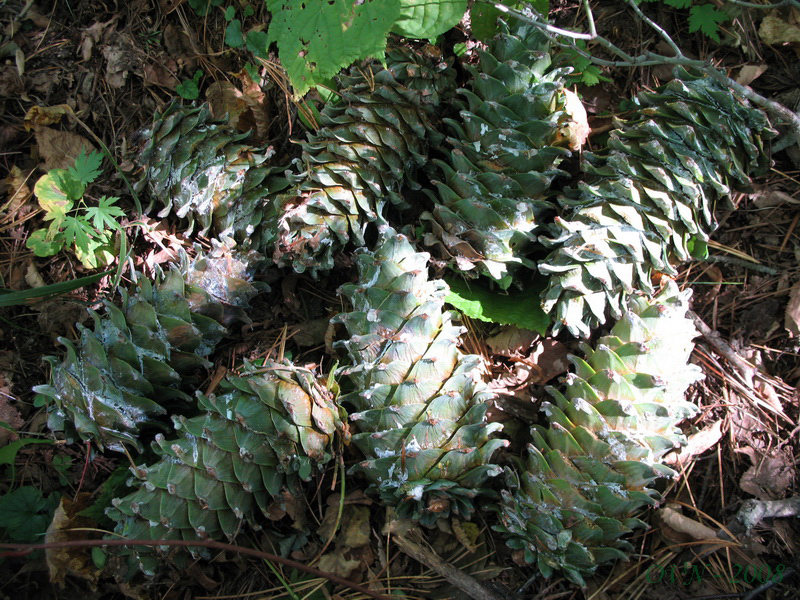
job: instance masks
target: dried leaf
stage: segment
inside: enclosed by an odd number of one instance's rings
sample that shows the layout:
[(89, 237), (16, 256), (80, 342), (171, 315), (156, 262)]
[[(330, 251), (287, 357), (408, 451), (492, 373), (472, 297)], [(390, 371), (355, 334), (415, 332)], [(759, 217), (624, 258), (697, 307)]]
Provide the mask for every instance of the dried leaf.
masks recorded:
[(371, 530), (370, 523), (370, 511), (366, 506), (350, 505), (345, 508), (342, 520), (342, 530), (337, 539), (337, 544), (349, 548), (355, 548), (369, 544)]
[(210, 85), (206, 93), (206, 100), (208, 101), (212, 114), (215, 119), (227, 119), (231, 126), (237, 128), (240, 116), (249, 108), (244, 98), (242, 92), (230, 81), (223, 80), (214, 82)]
[(774, 15), (766, 15), (762, 21), (758, 32), (759, 36), (764, 43), (771, 45), (779, 45), (787, 43), (800, 43), (800, 27), (789, 24), (779, 17)]
[(486, 339), (486, 343), (491, 349), (493, 353), (508, 357), (525, 355), (530, 348), (535, 339), (540, 336), (536, 333), (526, 329), (519, 328), (513, 325), (508, 325), (503, 327), (499, 333)]
[(20, 168), (15, 165), (11, 167), (7, 177), (0, 181), (0, 189), (6, 194), (6, 198), (3, 202), (6, 212), (13, 215), (30, 199), (32, 195), (32, 191), (27, 184), (31, 173), (24, 174)]
[(74, 114), (72, 108), (66, 104), (51, 106), (34, 106), (29, 109), (24, 117), (23, 124), (27, 131), (36, 130), (40, 127), (45, 127), (60, 122), (64, 115), (72, 116)]
[(565, 110), (571, 117), (571, 121), (568, 127), (568, 135), (566, 136), (569, 141), (569, 146), (571, 150), (576, 151), (580, 150), (591, 133), (591, 128), (588, 123), (588, 119), (586, 111), (579, 97), (574, 93), (566, 89), (564, 91), (566, 101), (565, 106)]
[[(100, 571), (95, 568), (90, 547), (63, 547), (46, 549), (45, 554), (51, 582), (63, 586), (67, 574), (88, 580), (90, 589), (95, 590)], [(47, 530), (45, 541), (49, 543), (88, 538), (88, 534), (79, 529), (95, 527), (95, 523), (85, 517), (77, 516), (79, 512), (87, 508), (91, 502), (91, 495), (86, 492), (79, 494), (74, 503), (68, 496), (63, 496), (59, 505), (56, 509), (53, 519)], [(69, 531), (77, 528), (80, 531)]]
[(760, 64), (758, 65), (746, 65), (742, 67), (736, 80), (736, 82), (742, 85), (748, 85), (763, 74), (767, 69), (769, 67), (765, 64)]
[[(19, 412), (12, 402), (16, 402), (16, 398), (12, 395), (9, 380), (4, 373), (0, 373), (0, 422), (4, 423), (15, 430), (19, 430), (24, 425), (24, 421)], [(0, 448), (17, 439), (18, 435), (13, 431), (4, 427), (0, 427)]]
[(790, 298), (785, 311), (785, 320), (784, 325), (790, 338), (800, 335), (800, 281), (791, 286)]
[(697, 540), (715, 540), (717, 539), (715, 530), (683, 515), (668, 506), (658, 510), (661, 521), (666, 525), (678, 532), (686, 534)]
[(782, 498), (786, 490), (793, 482), (795, 471), (794, 463), (791, 457), (782, 451), (774, 451), (771, 456), (763, 457), (756, 453), (751, 453), (751, 459), (755, 462), (743, 475), (739, 484), (741, 489), (761, 500), (772, 500)]
[(335, 574), (345, 579), (349, 578), (352, 572), (359, 567), (362, 561), (345, 558), (341, 551), (333, 551), (322, 556), (319, 561), (319, 569), (326, 572)]
[(685, 465), (692, 458), (703, 453), (717, 444), (722, 436), (722, 420), (717, 420), (716, 422), (689, 436), (687, 445), (676, 452), (671, 453), (665, 457), (664, 462), (671, 465)]
[(567, 358), (569, 353), (566, 345), (561, 342), (551, 339), (541, 340), (529, 357), (527, 362), (532, 362), (540, 369), (540, 380), (536, 383), (543, 384), (561, 374), (566, 372), (569, 368), (570, 364)]
[(40, 155), (44, 160), (44, 170), (49, 171), (56, 168), (68, 168), (73, 165), (76, 157), (83, 151), (88, 155), (96, 149), (85, 137), (74, 133), (62, 131), (47, 127), (37, 127), (35, 135)]
[(174, 91), (179, 83), (178, 79), (174, 74), (176, 67), (173, 61), (169, 61), (171, 64), (171, 68), (158, 63), (146, 64), (143, 68), (143, 80), (145, 85), (152, 85), (166, 88)]

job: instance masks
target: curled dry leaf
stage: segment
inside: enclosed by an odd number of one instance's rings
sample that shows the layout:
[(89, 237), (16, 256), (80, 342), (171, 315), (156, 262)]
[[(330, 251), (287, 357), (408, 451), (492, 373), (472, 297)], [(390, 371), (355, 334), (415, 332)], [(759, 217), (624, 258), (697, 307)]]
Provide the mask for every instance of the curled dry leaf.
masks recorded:
[(788, 43), (795, 44), (800, 44), (800, 27), (787, 22), (777, 15), (767, 15), (762, 21), (758, 32), (759, 36), (764, 43), (771, 45), (780, 45)]
[(143, 81), (146, 86), (157, 86), (166, 88), (174, 91), (179, 83), (178, 79), (174, 74), (176, 67), (174, 61), (169, 60), (166, 65), (158, 63), (153, 63), (144, 65), (143, 70)]
[(537, 333), (526, 329), (522, 329), (512, 325), (508, 325), (503, 327), (499, 333), (486, 339), (486, 344), (489, 346), (493, 353), (508, 357), (516, 357), (525, 355), (538, 335)]
[(571, 121), (568, 127), (568, 133), (565, 137), (569, 140), (569, 146), (572, 151), (577, 151), (581, 149), (591, 132), (591, 128), (588, 123), (588, 119), (586, 109), (578, 96), (569, 90), (564, 90), (566, 102), (565, 107), (566, 112), (570, 115)]
[(664, 507), (657, 512), (663, 524), (680, 533), (686, 534), (697, 540), (715, 540), (717, 537), (716, 530), (683, 515), (676, 510), (670, 507)]
[[(51, 582), (63, 587), (67, 575), (75, 576), (88, 581), (91, 589), (95, 591), (100, 571), (95, 568), (90, 547), (64, 547), (46, 549), (45, 554)], [(78, 513), (87, 508), (91, 503), (91, 493), (80, 493), (74, 502), (67, 496), (63, 496), (46, 534), (45, 541), (51, 543), (71, 540), (88, 539), (89, 535), (84, 529), (95, 528), (96, 524), (86, 517), (78, 516)]]
[(16, 407), (12, 404), (17, 400), (11, 393), (10, 380), (4, 373), (0, 372), (0, 420), (13, 429), (0, 426), (0, 448), (17, 439), (18, 435), (12, 430), (18, 430), (24, 425), (24, 421)]
[(741, 69), (738, 76), (736, 78), (736, 82), (742, 85), (748, 85), (762, 75), (767, 70), (768, 66), (765, 64), (761, 64), (757, 65), (744, 65)]
[(60, 122), (63, 116), (73, 116), (74, 112), (70, 106), (66, 104), (60, 104), (52, 106), (33, 106), (27, 112), (23, 120), (23, 125), (27, 131), (35, 130), (41, 127), (45, 127)]
[(722, 437), (722, 420), (717, 420), (716, 422), (689, 436), (687, 444), (678, 451), (673, 452), (665, 457), (664, 462), (671, 465), (686, 465), (694, 456), (698, 456), (716, 445)]

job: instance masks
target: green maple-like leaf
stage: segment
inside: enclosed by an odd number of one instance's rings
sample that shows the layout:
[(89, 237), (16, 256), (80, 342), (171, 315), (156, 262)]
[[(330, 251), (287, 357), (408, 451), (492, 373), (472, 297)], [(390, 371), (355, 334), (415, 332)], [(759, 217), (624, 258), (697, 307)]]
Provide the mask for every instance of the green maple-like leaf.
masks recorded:
[(391, 31), (407, 37), (432, 39), (456, 25), (463, 17), (467, 9), (467, 0), (401, 0), (400, 15)]
[(40, 490), (32, 486), (23, 486), (0, 497), (0, 529), (4, 529), (12, 540), (23, 543), (29, 543), (41, 541), (52, 519), (52, 514), (58, 502), (58, 497), (54, 493), (48, 498), (44, 498)]
[(90, 240), (95, 236), (95, 232), (83, 218), (70, 216), (64, 218), (62, 234), (66, 245), (69, 246), (75, 245), (77, 247), (85, 249), (88, 248)]
[(719, 24), (728, 20), (729, 18), (725, 13), (720, 11), (713, 4), (691, 6), (689, 20), (689, 32), (695, 32), (700, 31), (707, 36), (717, 42), (720, 42), (719, 31)]
[(98, 202), (98, 206), (94, 207), (86, 207), (86, 216), (91, 219), (94, 226), (97, 230), (110, 229), (119, 230), (120, 226), (116, 219), (124, 216), (124, 211), (113, 204), (120, 198), (114, 197), (109, 198), (103, 195)]
[(70, 176), (82, 183), (84, 187), (95, 180), (102, 172), (100, 168), (103, 157), (100, 153), (93, 151), (87, 155), (84, 147), (76, 158), (74, 165), (67, 170)]
[(285, 0), (267, 0), (267, 7), (272, 16), (267, 39), (267, 43), (277, 42), (281, 61), (287, 72), (296, 94), (301, 95), (357, 60), (372, 57), (382, 58), (385, 50), (387, 34), (399, 16), (400, 0)]

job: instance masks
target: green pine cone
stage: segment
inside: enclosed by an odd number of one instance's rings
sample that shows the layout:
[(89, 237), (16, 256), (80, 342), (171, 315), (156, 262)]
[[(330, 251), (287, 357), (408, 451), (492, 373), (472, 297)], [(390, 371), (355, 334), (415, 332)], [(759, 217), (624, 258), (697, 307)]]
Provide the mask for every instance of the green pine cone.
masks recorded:
[(448, 159), (432, 161), (440, 168), (441, 181), (434, 181), (438, 194), (432, 197), (435, 208), (421, 217), (428, 231), (424, 243), (438, 246), (440, 254), (462, 273), (488, 276), (505, 288), (511, 284), (511, 270), (518, 264), (534, 270), (536, 265), (524, 256), (536, 238), (543, 216), (553, 212), (553, 206), (545, 200), (553, 180), (564, 173), (555, 167), (569, 153), (567, 128), (572, 118), (565, 109), (566, 98), (559, 71), (545, 72), (550, 64), (546, 38), (534, 27), (519, 20), (511, 31), (501, 20), (502, 31), (492, 40), (487, 51), (480, 52), (480, 66), (470, 69), (474, 77), (469, 90), (460, 90), (460, 120), (446, 119), (449, 135)]
[(183, 264), (158, 277), (154, 285), (140, 274), (132, 291), (121, 290), (122, 301), (119, 307), (105, 300), (103, 314), (90, 311), (94, 324), (93, 329), (78, 325), (80, 339), (77, 343), (65, 338), (58, 339), (67, 349), (63, 360), (53, 357), (46, 358), (52, 366), (50, 385), (36, 386), (35, 391), (53, 399), (54, 405), (48, 424), (51, 429), (94, 442), (101, 448), (123, 451), (125, 444), (141, 449), (137, 434), (142, 427), (155, 424), (157, 417), (165, 414), (164, 405), (181, 405), (192, 401), (180, 388), (190, 382), (193, 371), (211, 366), (206, 358), (226, 332), (224, 323), (238, 317), (256, 290), (246, 279), (256, 257), (251, 253), (232, 252), (226, 247), (218, 246), (210, 255), (200, 256), (190, 263), (184, 257)]
[(292, 265), (297, 272), (328, 270), (333, 266), (333, 256), (349, 242), (363, 247), (365, 230), (370, 223), (382, 222), (386, 202), (402, 207), (407, 206), (400, 193), (402, 186), (419, 189), (415, 174), (428, 160), (428, 148), (442, 137), (436, 131), (437, 111), (454, 90), (454, 70), (434, 53), (435, 47), (420, 52), (400, 48), (388, 49), (385, 69), (377, 62), (351, 69), (349, 76), (342, 77), (341, 101), (327, 105), (321, 114), (321, 128), (304, 143), (296, 186), (275, 200), (274, 211), (261, 228), (259, 248), (274, 248), (273, 258), (278, 265)]
[(567, 376), (564, 393), (549, 387), (554, 402), (542, 405), (550, 421), (549, 429), (534, 426), (526, 460), (516, 469), (507, 470), (511, 491), (504, 491), (499, 513), (501, 522), (495, 529), (507, 535), (509, 547), (523, 550), (526, 562), (535, 563), (545, 577), (560, 569), (569, 580), (584, 586), (584, 576), (606, 561), (624, 557), (634, 549), (622, 536), (644, 523), (630, 515), (660, 499), (658, 492), (648, 486), (657, 478), (677, 476), (674, 471), (660, 463), (665, 453), (686, 442), (676, 424), (697, 412), (694, 405), (684, 400), (687, 387), (702, 378), (701, 368), (688, 363), (697, 331), (686, 315), (689, 292), (680, 293), (673, 281), (653, 301), (637, 295), (627, 298), (628, 310), (607, 335), (599, 340), (594, 348), (583, 344), (584, 358), (570, 357), (576, 372)]
[(338, 370), (345, 393), (339, 401), (353, 409), (349, 417), (358, 429), (351, 440), (367, 458), (356, 468), (371, 481), (371, 487), (386, 504), (397, 507), (398, 516), (430, 524), (453, 513), (467, 519), (475, 509), (475, 499), (488, 478), (499, 474), (501, 468), (491, 463), (493, 453), (508, 442), (491, 437), (502, 426), (485, 422), (490, 396), (480, 378), (481, 357), (461, 354), (456, 342), (465, 328), (452, 324), (453, 314), (442, 309), (448, 286), (442, 281), (427, 279), (428, 254), (416, 252), (405, 237), (385, 226), (376, 252), (363, 252), (357, 257), (360, 274), (358, 283), (343, 286), (342, 293), (352, 303), (353, 311), (336, 316), (332, 322), (344, 325), (350, 338), (333, 344), (346, 350), (349, 365)]
[(263, 217), (266, 198), (288, 186), (287, 179), (278, 175), (284, 168), (269, 166), (269, 160), (275, 152), (272, 148), (256, 148), (241, 141), (249, 134), (238, 132), (229, 126), (213, 119), (207, 104), (196, 108), (185, 108), (173, 103), (156, 117), (149, 143), (139, 156), (138, 161), (144, 168), (143, 178), (136, 184), (139, 191), (146, 189), (152, 199), (148, 212), (157, 201), (162, 207), (157, 216), (165, 217), (171, 214), (188, 221), (188, 233), (197, 225), (200, 234), (229, 235), (241, 243), (247, 240)]
[[(106, 514), (118, 523), (115, 532), (129, 539), (144, 540), (174, 540), (233, 539), (244, 524), (258, 528), (259, 516), (266, 513), (271, 503), (285, 491), (301, 495), (301, 483), (331, 459), (330, 447), (335, 432), (342, 430), (338, 409), (331, 394), (306, 370), (291, 365), (270, 362), (261, 368), (252, 367), (242, 376), (228, 376), (217, 393), (209, 397), (197, 392), (198, 406), (205, 413), (192, 418), (173, 417), (180, 438), (167, 441), (159, 433), (152, 447), (162, 459), (148, 467), (137, 467), (134, 471), (139, 488), (123, 498), (114, 499)], [(134, 551), (145, 574), (153, 574), (157, 559), (150, 551)]]
[(651, 276), (654, 270), (675, 275), (671, 260), (684, 261), (690, 259), (692, 246), (704, 243), (715, 225), (713, 208), (734, 189), (747, 189), (752, 175), (764, 172), (770, 164), (763, 142), (774, 136), (764, 114), (708, 78), (695, 78), (684, 71), (682, 80), (674, 80), (656, 92), (639, 94), (637, 116), (612, 134), (607, 156), (584, 154), (587, 179), (562, 200), (563, 215), (552, 228), (550, 240), (543, 236), (540, 241), (555, 248), (538, 269), (550, 278), (542, 297), (543, 309), (553, 315), (555, 333), (563, 326), (575, 335), (587, 337), (595, 326), (604, 323), (608, 311), (616, 320), (621, 316), (626, 295), (637, 289), (652, 293)]

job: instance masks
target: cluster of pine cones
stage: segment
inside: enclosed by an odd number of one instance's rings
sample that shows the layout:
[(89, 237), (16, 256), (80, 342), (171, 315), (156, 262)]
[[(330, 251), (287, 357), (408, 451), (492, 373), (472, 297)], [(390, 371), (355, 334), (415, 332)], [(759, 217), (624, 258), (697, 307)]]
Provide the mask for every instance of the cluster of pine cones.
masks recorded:
[[(110, 450), (141, 450), (140, 432), (171, 412), (175, 432), (154, 437), (155, 463), (134, 468), (134, 491), (107, 508), (121, 536), (152, 540), (233, 538), (246, 525), (258, 528), (270, 504), (287, 492), (302, 494), (303, 485), (331, 461), (344, 440), (364, 457), (349, 471), (368, 480), (369, 491), (398, 515), (430, 526), (446, 518), (471, 519), (479, 506), (493, 508), (495, 529), (546, 576), (557, 570), (578, 584), (599, 565), (632, 550), (624, 535), (643, 523), (630, 515), (659, 499), (652, 481), (676, 475), (661, 463), (662, 456), (685, 440), (676, 424), (695, 412), (684, 391), (702, 375), (688, 361), (696, 332), (686, 315), (688, 296), (670, 282), (657, 291), (650, 282), (654, 272), (675, 274), (674, 265), (708, 237), (716, 203), (769, 165), (762, 142), (772, 134), (764, 115), (714, 82), (685, 73), (656, 92), (639, 94), (631, 119), (617, 125), (603, 153), (581, 155), (583, 175), (573, 187), (561, 167), (570, 157), (570, 114), (562, 71), (552, 70), (544, 38), (531, 26), (518, 22), (503, 28), (480, 54), (466, 89), (456, 89), (454, 68), (434, 52), (396, 47), (387, 52), (386, 65), (364, 64), (340, 78), (340, 100), (323, 108), (320, 127), (302, 143), (302, 155), (290, 170), (270, 164), (271, 150), (249, 145), (243, 136), (211, 118), (207, 108), (170, 108), (157, 119), (142, 160), (142, 186), (164, 217), (171, 215), (217, 240), (214, 249), (149, 280), (142, 276), (117, 305), (108, 301), (76, 342), (65, 340), (66, 358), (52, 360), (51, 384), (36, 389), (54, 399), (50, 427)], [(501, 424), (486, 421), (492, 397), (483, 379), (482, 359), (458, 349), (463, 329), (455, 312), (445, 308), (446, 282), (429, 277), (430, 257), (468, 278), (484, 278), (500, 291), (545, 275), (547, 284), (540, 298), (530, 298), (552, 316), (553, 328), (586, 338), (610, 317), (615, 322), (606, 335), (571, 358), (574, 368), (543, 406), (549, 426), (533, 425), (524, 458), (508, 457)], [(338, 292), (350, 310), (332, 319), (340, 363), (332, 390), (323, 376), (284, 361), (245, 366), (210, 395), (192, 394), (193, 377), (259, 288), (253, 281), (260, 265), (272, 264), (317, 276), (333, 269), (336, 256), (354, 248), (358, 277)], [(403, 192), (419, 190), (424, 179), (429, 209), (423, 212)], [(155, 558), (139, 552), (143, 570), (153, 571)], [(399, 232), (389, 218), (419, 225)]]

